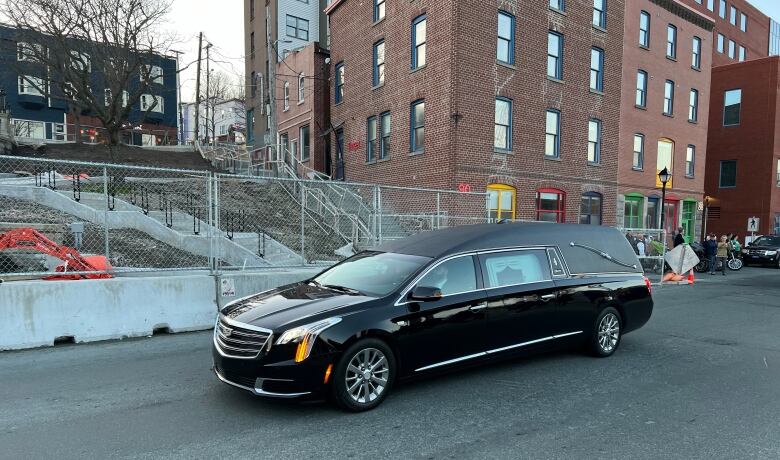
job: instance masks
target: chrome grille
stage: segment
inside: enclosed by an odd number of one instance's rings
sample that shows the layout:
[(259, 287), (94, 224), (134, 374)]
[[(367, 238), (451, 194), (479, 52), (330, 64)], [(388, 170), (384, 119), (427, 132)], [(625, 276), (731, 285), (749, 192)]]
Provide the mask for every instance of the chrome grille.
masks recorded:
[(224, 355), (239, 358), (249, 359), (258, 357), (265, 349), (271, 338), (271, 332), (266, 330), (228, 320), (221, 314), (215, 329), (214, 337), (216, 345)]

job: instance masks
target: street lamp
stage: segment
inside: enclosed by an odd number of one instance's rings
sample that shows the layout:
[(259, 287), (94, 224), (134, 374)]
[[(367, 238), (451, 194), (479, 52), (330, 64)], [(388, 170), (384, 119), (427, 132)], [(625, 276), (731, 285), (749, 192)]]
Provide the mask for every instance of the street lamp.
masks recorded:
[(672, 175), (668, 170), (669, 169), (665, 167), (662, 171), (659, 172), (658, 177), (662, 185), (661, 215), (660, 222), (660, 230), (664, 230), (665, 206), (665, 200), (667, 184), (671, 179)]

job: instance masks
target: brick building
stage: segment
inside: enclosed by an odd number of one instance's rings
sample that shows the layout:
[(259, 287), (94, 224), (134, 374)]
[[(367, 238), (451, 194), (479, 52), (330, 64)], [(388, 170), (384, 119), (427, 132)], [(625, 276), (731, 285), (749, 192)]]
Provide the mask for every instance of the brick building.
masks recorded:
[(455, 0), (415, 0), (407, 2), (336, 0), (326, 9), (331, 28), (333, 152), (342, 152), (343, 170), (335, 176), (361, 182), (488, 192), (491, 217), (615, 225), (616, 212), (624, 21), (624, 1), (594, 2), (541, 2), (537, 0), (486, 2)]
[(779, 89), (780, 57), (774, 56), (766, 58), (713, 68), (712, 103), (710, 110), (709, 137), (710, 147), (706, 175), (706, 189), (709, 196), (707, 230), (722, 234), (733, 232), (743, 237), (747, 235), (747, 220), (752, 217), (761, 218), (759, 232), (780, 234), (780, 118), (777, 113), (780, 108), (780, 95)]
[(304, 176), (314, 171), (324, 172), (330, 176), (331, 166), (330, 143), (330, 107), (328, 73), (328, 51), (321, 48), (318, 43), (312, 43), (304, 48), (292, 51), (277, 65), (276, 94), (276, 105), (279, 137), (283, 152), (287, 152), (288, 163), (292, 164), (294, 158), (299, 175)]
[[(269, 75), (270, 67), (283, 59), (289, 51), (305, 47), (314, 41), (327, 45), (328, 38), (326, 17), (322, 12), (327, 4), (327, 0), (244, 0), (245, 73), (247, 80), (246, 102), (247, 110), (247, 143), (258, 148), (265, 146), (267, 140), (276, 145), (276, 140), (266, 139), (266, 135), (269, 131)], [(276, 57), (268, 52), (269, 48), (277, 53)]]
[(665, 167), (674, 175), (668, 186), (664, 207), (664, 227), (671, 234), (678, 226), (682, 226), (689, 241), (697, 237), (702, 223), (701, 209), (704, 196), (704, 183), (712, 58), (712, 20), (675, 0), (637, 0), (626, 3), (623, 63), (623, 94), (621, 110), (618, 223), (628, 228), (659, 228), (661, 215), (661, 184), (657, 175)]
[(745, 0), (679, 0), (697, 11), (710, 17), (716, 23), (713, 32), (713, 67), (760, 58), (768, 56), (770, 36), (770, 18)]

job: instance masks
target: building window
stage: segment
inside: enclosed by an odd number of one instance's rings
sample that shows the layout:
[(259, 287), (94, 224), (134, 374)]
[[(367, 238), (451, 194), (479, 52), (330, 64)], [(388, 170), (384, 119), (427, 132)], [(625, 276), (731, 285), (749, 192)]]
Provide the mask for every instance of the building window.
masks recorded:
[(718, 33), (717, 38), (717, 51), (720, 53), (724, 53), (725, 47), (724, 49), (725, 38), (722, 34)]
[(149, 112), (164, 113), (164, 100), (162, 97), (149, 94), (142, 94), (140, 99), (141, 111), (144, 112)]
[(777, 160), (777, 168), (776, 173), (777, 183), (777, 187), (780, 187), (780, 158), (778, 159)]
[(290, 152), (290, 147), (289, 134), (287, 133), (282, 133), (279, 137), (280, 139), (282, 158), (287, 158)]
[(334, 90), (336, 104), (342, 102), (344, 95), (344, 79), (345, 75), (344, 70), (344, 63), (342, 62), (337, 64), (335, 68), (335, 92)]
[(384, 84), (385, 78), (385, 44), (384, 39), (374, 44), (373, 49), (373, 86), (376, 87)]
[(710, 11), (714, 11), (714, 0), (707, 0), (707, 9)]
[(309, 21), (305, 19), (300, 18), (290, 15), (286, 15), (286, 35), (289, 37), (296, 38), (301, 40), (308, 41), (309, 39)]
[(603, 91), (603, 77), (604, 55), (604, 50), (593, 46), (591, 56), (590, 89), (601, 92)]
[(594, 7), (593, 12), (593, 25), (600, 28), (605, 29), (606, 27), (606, 0), (593, 0)]
[(536, 192), (536, 219), (539, 221), (561, 223), (565, 222), (565, 193), (556, 189), (541, 189)]
[(648, 197), (647, 202), (647, 208), (646, 221), (645, 228), (654, 229), (658, 228), (658, 215), (660, 207), (659, 205), (660, 201), (660, 197)]
[(686, 158), (685, 173), (686, 177), (692, 178), (695, 174), (695, 146), (691, 145), (688, 145), (686, 153)]
[(386, 10), (385, 0), (374, 0), (374, 23), (384, 19)]
[(602, 128), (601, 121), (596, 119), (592, 119), (589, 121), (588, 140), (588, 163), (597, 164), (600, 162)]
[[(84, 52), (70, 51), (71, 61), (71, 67), (78, 72), (82, 72), (91, 73), (91, 60), (89, 54), (83, 53)], [(159, 82), (156, 78), (152, 80), (156, 83), (162, 84), (162, 69), (156, 66), (152, 66), (153, 69), (156, 69), (159, 74)]]
[(719, 9), (718, 13), (720, 18), (722, 19), (726, 19), (726, 10), (727, 5), (726, 0), (719, 0)]
[(664, 104), (663, 113), (670, 116), (673, 115), (674, 101), (674, 82), (670, 80), (665, 81), (664, 100)]
[(582, 195), (580, 217), (580, 224), (591, 225), (602, 225), (602, 195), (595, 192), (587, 192)]
[(730, 24), (736, 26), (737, 24), (737, 9), (732, 5), (730, 8), (730, 15), (729, 20)]
[(250, 83), (249, 81), (250, 93), (251, 97), (254, 98), (256, 97), (256, 92), (257, 88), (256, 81), (256, 74), (253, 70), (250, 75)]
[(416, 69), (426, 65), (426, 45), (427, 23), (426, 16), (423, 15), (416, 18), (412, 24), (412, 57), (411, 68)]
[(145, 82), (158, 84), (162, 85), (164, 82), (163, 76), (163, 71), (162, 67), (158, 66), (151, 65), (151, 66), (146, 65), (142, 65), (141, 68), (139, 78), (141, 82)]
[(548, 52), (547, 75), (558, 80), (562, 80), (563, 62), (562, 56), (563, 52), (563, 36), (554, 32), (548, 32)]
[(699, 92), (695, 89), (691, 89), (690, 93), (689, 110), (688, 120), (691, 122), (698, 122), (698, 110)]
[(411, 107), (411, 127), (410, 131), (411, 143), (410, 141), (411, 152), (422, 152), (424, 148), (425, 133), (424, 129), (425, 123), (425, 104), (424, 100), (420, 100), (413, 103)]
[[(657, 146), (656, 179), (656, 186), (659, 188), (663, 187), (657, 175), (660, 172), (665, 168), (672, 174), (674, 170), (673, 166), (674, 164), (674, 143), (668, 139), (659, 139)], [(673, 183), (670, 181), (667, 187), (672, 188)]]
[(250, 20), (253, 20), (255, 16), (255, 0), (250, 0)]
[[(105, 103), (106, 107), (110, 106), (113, 100), (113, 94), (110, 88), (104, 89)], [(127, 107), (129, 96), (128, 91), (122, 91), (122, 99), (121, 103), (123, 108)]]
[(676, 59), (677, 55), (677, 30), (676, 26), (669, 24), (667, 30), (667, 48), (666, 53), (667, 57), (672, 59)]
[(499, 11), (498, 16), (497, 49), (497, 60), (506, 64), (514, 65), (515, 58), (514, 60), (515, 29), (515, 17), (507, 12)]
[(18, 76), (18, 94), (24, 94), (38, 96), (42, 96), (46, 90), (45, 84), (43, 79), (36, 77), (29, 76), (23, 75)]
[(644, 135), (640, 134), (635, 134), (633, 140), (633, 159), (632, 168), (636, 170), (642, 170), (644, 162), (644, 151), (645, 139)]
[(737, 160), (725, 160), (720, 162), (720, 167), (719, 188), (732, 188), (736, 187), (737, 167)]
[(300, 128), (299, 133), (299, 138), (301, 151), (300, 152), (300, 157), (301, 161), (307, 161), (310, 156), (310, 129), (309, 124)]
[(368, 120), (367, 125), (367, 162), (372, 162), (376, 160), (376, 155), (378, 144), (377, 121), (376, 117), (371, 116)]
[(648, 74), (642, 70), (637, 71), (636, 95), (636, 99), (635, 103), (638, 107), (645, 108), (647, 100), (647, 82)]
[(246, 121), (247, 143), (251, 143), (254, 142), (254, 111), (254, 109), (247, 110), (246, 117)]
[(701, 39), (698, 37), (693, 37), (692, 44), (692, 67), (696, 69), (700, 69), (701, 65)]
[(304, 103), (305, 97), (305, 76), (302, 72), (298, 77), (298, 104), (300, 104)]
[(549, 7), (556, 10), (561, 11), (565, 11), (565, 0), (549, 0)]
[(514, 220), (516, 213), (516, 188), (503, 184), (491, 184), (487, 186), (489, 219), (493, 222), (499, 221), (503, 219), (507, 219)]
[(733, 40), (729, 40), (728, 45), (728, 57), (732, 59), (736, 58), (736, 44)]
[(746, 50), (744, 46), (739, 46), (739, 53), (738, 58), (740, 62), (742, 62), (746, 60)]
[(740, 20), (740, 30), (744, 32), (748, 31), (747, 30), (747, 15), (743, 13), (741, 13)]
[(380, 124), (381, 140), (379, 152), (379, 158), (383, 160), (389, 158), (390, 152), (391, 123), (391, 116), (390, 112), (385, 112), (380, 115)]
[(501, 151), (510, 151), (512, 148), (512, 100), (505, 98), (496, 98), (495, 107), (494, 143), (494, 148)]
[(724, 113), (723, 122), (724, 126), (732, 126), (739, 125), (741, 121), (741, 109), (742, 89), (733, 89), (725, 92), (724, 101)]
[(641, 227), (642, 219), (642, 213), (644, 205), (644, 199), (642, 196), (628, 195), (625, 197), (624, 212), (624, 226), (627, 228), (636, 229)]
[(253, 58), (254, 60), (256, 51), (255, 44), (255, 34), (253, 31), (250, 35), (250, 56), (252, 60)]
[(560, 157), (560, 112), (553, 110), (547, 110), (546, 115), (546, 131), (545, 154), (548, 157), (552, 157), (556, 158)]
[(639, 41), (639, 45), (643, 47), (649, 48), (650, 40), (650, 27), (651, 17), (649, 13), (645, 11), (641, 11), (640, 16), (640, 26)]
[(289, 110), (290, 106), (290, 86), (289, 82), (285, 82), (284, 84), (283, 91), (283, 101), (284, 111), (285, 111)]

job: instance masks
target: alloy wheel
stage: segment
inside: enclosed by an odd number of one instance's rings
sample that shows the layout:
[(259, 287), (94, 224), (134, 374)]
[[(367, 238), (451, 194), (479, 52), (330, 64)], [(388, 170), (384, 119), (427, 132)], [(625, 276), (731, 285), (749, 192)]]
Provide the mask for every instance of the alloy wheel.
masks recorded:
[(363, 404), (369, 403), (380, 397), (387, 387), (390, 371), (388, 360), (384, 353), (380, 350), (375, 348), (366, 348), (357, 352), (350, 360), (346, 370), (345, 381), (347, 393), (353, 401)]
[(620, 325), (619, 320), (615, 314), (611, 313), (607, 313), (600, 321), (598, 329), (598, 345), (604, 353), (611, 353), (617, 345), (620, 334)]

